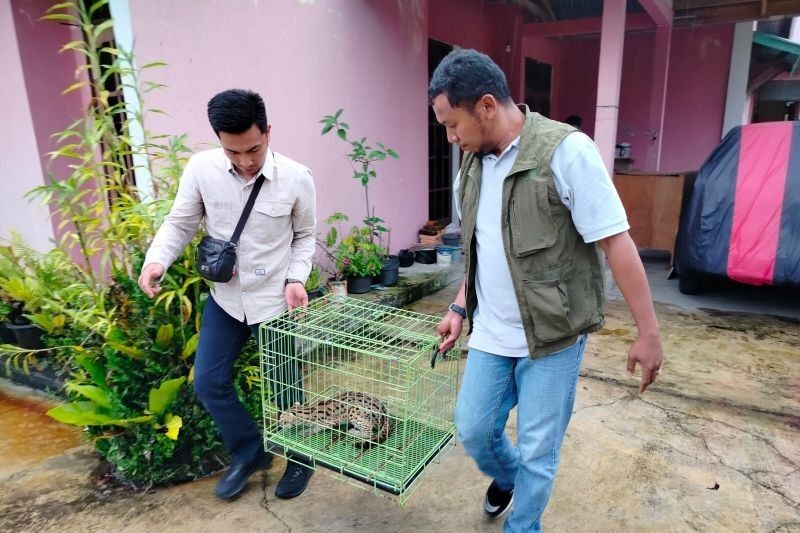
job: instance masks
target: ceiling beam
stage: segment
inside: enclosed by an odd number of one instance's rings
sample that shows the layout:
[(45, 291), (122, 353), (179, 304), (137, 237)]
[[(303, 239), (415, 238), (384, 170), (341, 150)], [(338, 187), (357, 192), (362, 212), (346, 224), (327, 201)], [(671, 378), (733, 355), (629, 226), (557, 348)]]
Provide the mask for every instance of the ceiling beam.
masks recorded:
[(673, 16), (672, 0), (639, 0), (640, 4), (651, 18), (655, 22), (656, 26), (672, 26)]
[(550, 15), (538, 4), (532, 0), (509, 0), (509, 3), (517, 6), (537, 20), (544, 21), (551, 20)]
[(782, 54), (776, 58), (769, 64), (765, 65), (757, 72), (753, 75), (749, 81), (747, 91), (749, 95), (756, 91), (779, 74), (788, 70), (786, 66), (784, 57), (789, 54)]
[(800, 0), (674, 0), (673, 6), (675, 23), (680, 25), (691, 24), (707, 24), (723, 22), (736, 22), (761, 20), (776, 17), (800, 16)]
[(548, 21), (553, 21), (557, 19), (556, 14), (553, 8), (550, 0), (540, 0), (540, 3), (544, 10), (548, 13), (549, 17)]
[[(602, 17), (573, 19), (549, 22), (523, 24), (522, 37), (536, 36), (543, 37), (562, 37), (597, 34), (601, 33)], [(626, 16), (626, 24), (625, 31), (632, 31), (652, 29), (656, 26), (653, 20), (645, 13), (631, 13)]]

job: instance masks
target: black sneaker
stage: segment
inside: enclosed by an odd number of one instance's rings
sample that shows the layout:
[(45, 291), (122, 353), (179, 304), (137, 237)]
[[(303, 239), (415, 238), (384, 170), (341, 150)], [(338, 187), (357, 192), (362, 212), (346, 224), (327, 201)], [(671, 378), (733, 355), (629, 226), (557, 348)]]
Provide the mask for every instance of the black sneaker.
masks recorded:
[(283, 499), (289, 499), (298, 496), (304, 491), (314, 470), (307, 466), (296, 462), (292, 460), (287, 460), (287, 467), (282, 477), (276, 487), (275, 493), (276, 497)]
[(225, 500), (230, 500), (239, 494), (245, 487), (250, 476), (257, 470), (267, 468), (271, 463), (272, 455), (262, 452), (253, 461), (245, 463), (235, 463), (230, 466), (223, 476), (218, 482), (215, 488), (215, 495), (219, 498)]
[(500, 516), (509, 510), (513, 501), (513, 488), (508, 491), (502, 491), (494, 480), (487, 490), (483, 505), (483, 510), (489, 517), (494, 518)]

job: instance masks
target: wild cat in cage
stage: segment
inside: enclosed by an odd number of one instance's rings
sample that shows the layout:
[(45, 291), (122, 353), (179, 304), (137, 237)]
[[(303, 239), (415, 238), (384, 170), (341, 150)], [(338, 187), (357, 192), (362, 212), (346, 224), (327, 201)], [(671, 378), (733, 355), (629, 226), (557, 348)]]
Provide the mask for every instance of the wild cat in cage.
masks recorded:
[(348, 427), (348, 434), (359, 438), (353, 445), (363, 448), (384, 442), (389, 436), (391, 429), (391, 423), (386, 402), (371, 394), (353, 391), (346, 391), (335, 394), (330, 398), (323, 399), (311, 405), (302, 405), (297, 403), (282, 413), (279, 418), (279, 425), (284, 428), (302, 424), (313, 423), (306, 434), (311, 435), (327, 428), (335, 428)]

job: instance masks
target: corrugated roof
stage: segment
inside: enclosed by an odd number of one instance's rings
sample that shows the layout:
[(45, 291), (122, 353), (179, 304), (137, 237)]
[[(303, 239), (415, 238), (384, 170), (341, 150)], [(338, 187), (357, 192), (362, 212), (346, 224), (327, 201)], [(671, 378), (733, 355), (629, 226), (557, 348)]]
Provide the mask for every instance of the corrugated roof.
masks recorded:
[[(603, 4), (603, 0), (551, 0), (550, 5), (551, 5), (557, 20), (564, 20), (584, 18), (590, 18), (602, 16)], [(645, 12), (637, 0), (627, 0), (627, 12), (632, 13)]]

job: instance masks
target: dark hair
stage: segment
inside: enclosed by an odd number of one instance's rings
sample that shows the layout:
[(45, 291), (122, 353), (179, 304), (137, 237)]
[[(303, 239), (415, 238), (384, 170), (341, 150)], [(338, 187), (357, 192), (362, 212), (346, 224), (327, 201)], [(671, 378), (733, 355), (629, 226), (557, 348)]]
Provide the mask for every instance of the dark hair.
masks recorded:
[(447, 96), (449, 104), (453, 107), (463, 105), (471, 107), (484, 95), (489, 94), (495, 97), (499, 102), (504, 104), (511, 101), (511, 96), (505, 75), (495, 62), (486, 55), (470, 48), (451, 51), (440, 63), (436, 68), (431, 78), (428, 91), (429, 104), (436, 97), (443, 93)]
[(209, 122), (214, 131), (218, 136), (220, 131), (228, 133), (236, 134), (245, 132), (255, 124), (263, 134), (267, 131), (267, 116), (264, 101), (260, 95), (252, 91), (240, 89), (230, 89), (217, 94), (210, 99), (207, 107)]
[(563, 121), (567, 124), (579, 129), (582, 125), (582, 119), (580, 116), (576, 115), (570, 115)]

